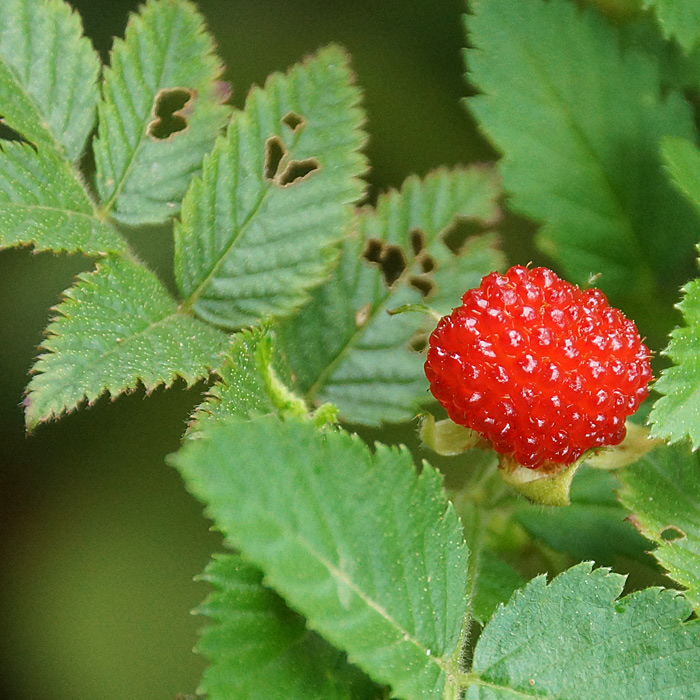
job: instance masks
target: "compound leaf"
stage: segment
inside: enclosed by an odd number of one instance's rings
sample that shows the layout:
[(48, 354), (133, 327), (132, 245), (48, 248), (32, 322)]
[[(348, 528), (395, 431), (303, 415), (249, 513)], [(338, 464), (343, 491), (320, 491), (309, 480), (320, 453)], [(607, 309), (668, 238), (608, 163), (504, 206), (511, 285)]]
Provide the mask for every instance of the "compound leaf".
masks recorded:
[(137, 14), (131, 15), (123, 40), (116, 38), (111, 54), (111, 66), (105, 69), (102, 99), (98, 105), (99, 119), (98, 137), (94, 143), (97, 187), (105, 211), (120, 221), (133, 225), (161, 222), (176, 214), (192, 176), (199, 171), (203, 156), (210, 151), (230, 112), (229, 108), (221, 104), (228, 96), (228, 90), (218, 80), (224, 69), (215, 53), (213, 39), (205, 30), (203, 18), (188, 0), (149, 0)]
[(373, 452), (357, 437), (331, 428), (322, 433), (306, 420), (294, 418), (282, 421), (271, 415), (244, 421), (234, 419), (206, 424), (199, 439), (190, 441), (171, 459), (181, 472), (190, 490), (207, 505), (207, 512), (232, 545), (265, 573), (265, 581), (307, 618), (308, 625), (349, 655), (349, 659), (377, 681), (391, 685), (396, 698), (441, 698), (446, 683), (454, 680), (449, 660), (458, 643), (465, 606), (466, 551), (460, 525), (452, 507), (446, 505), (439, 474), (427, 464), (417, 477), (409, 451), (377, 445)]
[(654, 8), (664, 33), (668, 37), (675, 37), (687, 53), (694, 48), (700, 38), (700, 7), (695, 0), (645, 0), (644, 6)]
[(450, 312), (467, 289), (477, 286), (482, 276), (503, 266), (503, 257), (496, 248), (496, 238), (492, 233), (470, 239), (454, 254), (445, 244), (445, 236), (460, 219), (472, 219), (489, 224), (498, 218), (496, 202), (500, 189), (492, 171), (480, 167), (466, 170), (436, 171), (423, 180), (410, 176), (401, 189), (381, 196), (375, 209), (367, 208), (358, 213), (355, 234), (344, 243), (341, 260), (331, 279), (314, 293), (312, 301), (295, 317), (281, 324), (280, 338), (300, 390), (311, 401), (329, 401), (337, 405), (344, 420), (374, 425), (411, 419), (429, 396), (423, 369), (424, 358), (410, 347), (412, 342), (424, 340), (436, 321), (417, 312), (388, 316), (387, 311), (408, 303), (426, 302), (442, 314)]
[(235, 113), (225, 138), (219, 140), (211, 156), (205, 159), (202, 177), (195, 180), (183, 203), (182, 222), (175, 225), (175, 263), (178, 285), (188, 304), (203, 319), (230, 329), (253, 324), (263, 317), (289, 314), (308, 299), (308, 289), (322, 281), (335, 255), (334, 246), (343, 236), (352, 214), (349, 205), (362, 195), (363, 185), (356, 177), (365, 170), (365, 158), (358, 152), (365, 140), (359, 91), (354, 85), (346, 54), (332, 45), (286, 73), (271, 76), (263, 89), (256, 88), (249, 94), (244, 111)]
[(536, 239), (541, 250), (555, 259), (574, 283), (585, 284), (590, 273), (602, 273), (599, 286), (623, 302), (658, 306), (664, 295), (672, 295), (688, 273), (687, 263), (697, 235), (697, 218), (666, 180), (660, 164), (657, 142), (666, 135), (695, 139), (695, 131), (689, 106), (676, 90), (662, 94), (657, 67), (641, 50), (620, 50), (619, 37), (592, 8), (580, 13), (575, 4), (564, 0), (513, 2), (509, 0), (476, 0), (470, 4), (475, 15), (468, 18), (469, 37), (475, 48), (466, 52), (470, 80), (484, 93), (466, 101), (488, 136), (505, 155), (499, 164), (506, 190), (512, 194), (511, 205), (519, 212), (544, 223)]
[(678, 307), (683, 315), (685, 326), (674, 329), (671, 333), (670, 343), (663, 353), (673, 361), (674, 365), (664, 370), (653, 388), (662, 395), (655, 403), (649, 418), (652, 436), (666, 439), (672, 443), (687, 437), (691, 440), (694, 450), (700, 446), (700, 354), (697, 350), (700, 346), (700, 278), (692, 281), (683, 288), (684, 296)]
[(36, 250), (47, 250), (72, 252), (80, 251), (86, 254), (104, 254), (110, 252), (125, 252), (127, 244), (113, 227), (99, 219), (83, 186), (66, 165), (65, 161), (48, 149), (34, 150), (30, 145), (17, 141), (3, 143), (0, 149), (0, 247), (7, 247), (32, 244)]
[(96, 103), (98, 94), (96, 83), (100, 66), (99, 59), (89, 40), (83, 36), (80, 17), (62, 0), (3, 0), (0, 4), (0, 118), (40, 150), (46, 148), (75, 162), (81, 156), (87, 138), (94, 124)]
[(47, 328), (48, 337), (42, 345), (45, 352), (38, 358), (25, 402), (27, 426), (31, 429), (39, 423), (73, 409), (85, 398), (90, 404), (107, 391), (113, 396), (136, 387), (139, 382), (149, 391), (162, 384), (169, 385), (179, 376), (189, 385), (206, 376), (209, 369), (218, 366), (220, 354), (229, 343), (226, 335), (179, 311), (176, 304), (156, 277), (142, 265), (124, 257), (99, 262), (94, 272), (79, 275), (78, 282), (65, 293), (65, 299), (56, 309), (58, 316)]
[(620, 471), (620, 479), (624, 486), (620, 494), (622, 502), (632, 511), (632, 520), (644, 535), (659, 545), (653, 553), (656, 558), (667, 570), (671, 578), (687, 588), (686, 597), (692, 602), (696, 609), (700, 609), (700, 459), (697, 454), (692, 453), (686, 444), (670, 447), (664, 446), (656, 449), (634, 464)]
[(215, 622), (204, 631), (196, 650), (209, 659), (211, 666), (205, 670), (199, 690), (213, 700), (251, 700), (261, 698), (269, 700), (369, 700), (380, 696), (379, 690), (359, 670), (348, 664), (343, 654), (331, 646), (316, 634), (307, 630), (303, 618), (289, 609), (281, 598), (262, 583), (262, 574), (237, 555), (217, 555), (211, 562), (201, 578), (213, 585), (216, 589), (196, 612), (209, 616)]
[(625, 578), (601, 568), (591, 571), (592, 564), (584, 562), (560, 575), (547, 586), (544, 575), (535, 578), (503, 608), (497, 611), (483, 632), (475, 648), (472, 673), (466, 695), (467, 700), (514, 700), (518, 698), (547, 698), (551, 700), (587, 700), (594, 697), (616, 700), (700, 698), (700, 665), (696, 662), (700, 651), (700, 621), (683, 622), (693, 611), (688, 601), (676, 591), (649, 588), (618, 600)]

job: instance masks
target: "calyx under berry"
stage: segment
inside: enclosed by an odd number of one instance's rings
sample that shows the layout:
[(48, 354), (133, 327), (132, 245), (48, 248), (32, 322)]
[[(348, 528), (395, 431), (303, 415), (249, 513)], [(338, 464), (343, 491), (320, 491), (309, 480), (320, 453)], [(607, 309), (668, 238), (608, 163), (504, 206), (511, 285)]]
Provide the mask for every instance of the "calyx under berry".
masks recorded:
[(471, 429), (490, 442), (507, 463), (554, 473), (577, 461), (587, 450), (619, 444), (626, 435), (625, 421), (647, 396), (651, 372), (648, 352), (633, 322), (609, 305), (603, 293), (596, 289), (583, 290), (559, 278), (551, 269), (514, 266), (504, 274), (492, 273), (483, 278), (479, 287), (464, 293), (462, 304), (440, 320), (430, 337), (425, 370), (432, 392), (454, 422)]

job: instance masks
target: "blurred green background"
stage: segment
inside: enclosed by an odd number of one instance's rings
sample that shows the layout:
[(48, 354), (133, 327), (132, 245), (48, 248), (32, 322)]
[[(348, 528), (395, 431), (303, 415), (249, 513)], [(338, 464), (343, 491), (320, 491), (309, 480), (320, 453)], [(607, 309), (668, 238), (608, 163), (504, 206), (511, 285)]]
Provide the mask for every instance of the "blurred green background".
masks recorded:
[[(0, 639), (1, 653), (0, 693), (15, 700), (159, 700), (195, 690), (203, 662), (191, 652), (201, 620), (188, 615), (207, 593), (207, 587), (192, 580), (219, 546), (219, 537), (209, 531), (198, 504), (185, 493), (177, 474), (163, 463), (164, 455), (177, 449), (187, 415), (202, 390), (186, 392), (180, 386), (145, 397), (141, 391), (113, 402), (106, 400), (25, 436), (20, 404), (28, 373), (50, 314), (49, 309), (78, 272), (90, 268), (90, 262), (78, 256), (34, 255), (26, 250), (0, 252), (0, 277), (5, 298), (0, 307)], [(494, 159), (494, 154), (479, 136), (458, 100), (468, 92), (462, 78), (462, 0), (356, 0), (352, 2), (297, 0), (202, 0), (199, 4), (217, 40), (237, 106), (241, 106), (251, 83), (262, 83), (270, 72), (284, 69), (328, 42), (339, 42), (349, 50), (365, 97), (371, 171), (367, 176), (372, 192), (399, 184), (411, 172), (422, 174), (439, 165)], [(139, 3), (129, 0), (77, 0), (72, 3), (83, 17), (86, 32), (106, 61), (113, 34), (122, 36), (128, 15)], [(171, 245), (168, 227), (130, 235), (135, 248), (166, 280), (171, 280)]]

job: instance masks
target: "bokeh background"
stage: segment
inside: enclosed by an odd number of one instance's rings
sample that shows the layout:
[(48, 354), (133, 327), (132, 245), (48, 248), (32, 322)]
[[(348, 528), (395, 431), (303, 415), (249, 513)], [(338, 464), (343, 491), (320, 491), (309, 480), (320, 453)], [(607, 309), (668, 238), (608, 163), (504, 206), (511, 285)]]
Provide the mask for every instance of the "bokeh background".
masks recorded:
[[(196, 404), (203, 387), (187, 392), (180, 386), (145, 397), (140, 391), (112, 402), (105, 400), (25, 436), (20, 405), (28, 374), (53, 306), (78, 272), (92, 267), (82, 256), (57, 256), (20, 250), (0, 252), (0, 537), (0, 695), (15, 700), (162, 700), (195, 690), (203, 661), (190, 652), (203, 620), (188, 614), (207, 594), (206, 585), (193, 582), (221, 541), (209, 531), (198, 504), (185, 492), (176, 472), (164, 464), (164, 456), (177, 449), (189, 409)], [(349, 50), (365, 99), (371, 170), (367, 176), (371, 194), (402, 182), (409, 173), (423, 174), (439, 165), (494, 160), (494, 155), (458, 101), (467, 94), (460, 51), (464, 44), (462, 22), (463, 0), (293, 0), (200, 0), (199, 5), (217, 40), (234, 93), (233, 102), (240, 107), (251, 84), (261, 84), (270, 72), (284, 69), (328, 42), (339, 42)], [(138, 6), (137, 0), (72, 0), (98, 50), (107, 61), (112, 35), (122, 35), (129, 13)], [(130, 234), (135, 249), (167, 281), (172, 279), (170, 229), (164, 227)], [(513, 222), (512, 261), (538, 260), (529, 246), (529, 227)]]

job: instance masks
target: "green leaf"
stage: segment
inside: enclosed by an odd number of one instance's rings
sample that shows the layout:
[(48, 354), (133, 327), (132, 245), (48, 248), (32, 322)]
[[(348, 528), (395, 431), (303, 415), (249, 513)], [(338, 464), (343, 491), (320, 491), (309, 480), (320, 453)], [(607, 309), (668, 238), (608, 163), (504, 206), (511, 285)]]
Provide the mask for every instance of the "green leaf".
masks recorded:
[[(544, 223), (536, 239), (540, 249), (556, 260), (574, 283), (585, 284), (590, 273), (601, 273), (600, 286), (619, 300), (660, 306), (663, 295), (675, 294), (682, 279), (687, 279), (689, 254), (697, 238), (697, 217), (667, 182), (660, 163), (657, 143), (668, 134), (695, 140), (691, 109), (676, 90), (662, 94), (657, 68), (649, 57), (636, 50), (621, 51), (617, 33), (593, 10), (579, 12), (574, 3), (563, 0), (516, 2), (509, 0), (474, 0), (468, 26), (473, 49), (466, 52), (470, 81), (485, 94), (466, 100), (488, 136), (504, 154), (499, 166), (514, 209)], [(659, 320), (647, 307), (650, 323)]]
[[(340, 262), (331, 280), (316, 291), (312, 300), (297, 316), (281, 325), (280, 338), (300, 390), (311, 401), (329, 401), (337, 405), (344, 420), (372, 425), (409, 420), (430, 397), (423, 369), (424, 357), (411, 349), (411, 341), (424, 340), (435, 324), (433, 319), (413, 312), (390, 316), (386, 312), (406, 304), (424, 302), (423, 292), (428, 291), (427, 303), (442, 314), (450, 312), (467, 289), (478, 285), (482, 276), (505, 265), (492, 234), (469, 239), (456, 256), (445, 244), (445, 236), (461, 218), (490, 223), (497, 219), (498, 183), (489, 169), (475, 169), (433, 172), (423, 180), (411, 176), (400, 190), (380, 196), (376, 209), (362, 209), (357, 218), (357, 233), (344, 244)], [(400, 274), (397, 280), (386, 279), (382, 264), (390, 275)]]
[(202, 177), (195, 180), (183, 203), (182, 220), (175, 228), (175, 263), (177, 282), (188, 304), (203, 319), (230, 329), (253, 324), (262, 317), (288, 314), (308, 300), (308, 290), (322, 280), (336, 255), (333, 247), (345, 233), (351, 214), (349, 205), (363, 194), (363, 184), (356, 177), (366, 169), (365, 158), (358, 152), (366, 138), (360, 127), (364, 117), (345, 52), (331, 45), (286, 74), (273, 74), (263, 89), (255, 88), (248, 96), (244, 111), (235, 113), (225, 138), (219, 140), (211, 156), (205, 159)]
[(0, 115), (4, 121), (40, 150), (47, 148), (56, 154), (76, 162), (81, 155), (87, 138), (93, 127), (97, 97), (96, 83), (100, 66), (99, 59), (89, 40), (82, 36), (82, 26), (80, 18), (64, 0), (2, 0), (0, 8)]
[(659, 545), (653, 553), (656, 558), (667, 570), (671, 578), (687, 588), (686, 597), (692, 602), (696, 609), (700, 609), (700, 459), (697, 454), (692, 453), (686, 444), (658, 448), (631, 466), (621, 471), (620, 478), (624, 486), (621, 492), (621, 500), (632, 512), (633, 521), (644, 535)]
[(91, 255), (126, 251), (127, 245), (123, 238), (108, 224), (97, 218), (93, 205), (84, 188), (62, 159), (49, 149), (35, 150), (27, 144), (15, 141), (2, 143), (0, 154), (0, 248), (32, 244), (36, 250), (48, 250), (74, 252), (79, 251)]
[(645, 8), (654, 8), (664, 32), (667, 37), (675, 37), (687, 53), (697, 44), (700, 37), (700, 7), (696, 0), (645, 0), (644, 4)]
[(674, 184), (687, 198), (700, 213), (700, 150), (692, 143), (685, 139), (668, 137), (662, 141), (662, 147), (661, 152), (668, 171)]
[(467, 700), (514, 700), (518, 698), (546, 698), (550, 700), (589, 700), (593, 698), (619, 700), (700, 698), (700, 621), (682, 622), (692, 613), (689, 603), (675, 591), (649, 588), (616, 601), (624, 586), (624, 578), (605, 569), (591, 570), (591, 563), (582, 563), (560, 575), (547, 586), (543, 575), (535, 578), (502, 609), (497, 612), (484, 630), (476, 646)]
[(111, 54), (111, 65), (104, 73), (103, 98), (99, 105), (99, 132), (94, 144), (97, 188), (105, 211), (118, 220), (132, 225), (161, 222), (176, 214), (192, 176), (199, 171), (203, 156), (210, 151), (230, 112), (223, 104), (229, 93), (218, 80), (224, 69), (215, 53), (213, 39), (205, 30), (203, 19), (192, 4), (184, 0), (149, 0), (137, 14), (131, 15), (123, 40), (116, 39)]
[(526, 583), (526, 579), (514, 569), (488, 549), (484, 549), (480, 554), (475, 575), (475, 583), (470, 591), (472, 596), (471, 611), (473, 618), (481, 624), (485, 624), (492, 616), (499, 605), (507, 603), (515, 591), (520, 588)]
[(57, 317), (47, 328), (48, 337), (41, 346), (46, 352), (37, 360), (25, 403), (27, 425), (30, 430), (40, 422), (74, 409), (85, 398), (90, 404), (107, 391), (113, 397), (137, 386), (139, 382), (149, 391), (162, 384), (169, 385), (179, 376), (189, 385), (206, 376), (210, 368), (218, 366), (220, 354), (229, 343), (226, 335), (181, 312), (155, 275), (142, 265), (125, 258), (99, 261), (95, 272), (79, 275), (77, 284), (65, 292), (65, 300), (56, 307)]
[(209, 659), (211, 665), (205, 672), (198, 692), (207, 694), (210, 700), (250, 700), (262, 698), (269, 700), (369, 700), (380, 696), (379, 690), (359, 671), (347, 663), (343, 654), (329, 645), (315, 633), (306, 630), (304, 619), (289, 609), (281, 598), (262, 584), (262, 575), (238, 556), (219, 555), (214, 558), (201, 578), (211, 583), (216, 589), (197, 611), (213, 619), (215, 623), (204, 631), (196, 650)]
[[(258, 415), (279, 415), (284, 407), (284, 399), (292, 401), (291, 392), (283, 387), (292, 385), (288, 367), (277, 346), (276, 335), (268, 322), (236, 334), (223, 362), (216, 372), (220, 378), (209, 391), (206, 400), (198, 407), (194, 417), (196, 422), (212, 419), (217, 420), (229, 417), (248, 419)], [(304, 405), (302, 413), (307, 413)]]
[(683, 288), (684, 296), (678, 307), (681, 311), (686, 325), (672, 330), (670, 344), (663, 353), (673, 361), (674, 365), (664, 370), (654, 386), (655, 390), (662, 395), (655, 403), (649, 418), (652, 436), (668, 439), (671, 443), (688, 437), (696, 450), (700, 445), (700, 351), (700, 279), (695, 279)]
[(614, 564), (616, 555), (621, 555), (647, 563), (652, 562), (647, 554), (651, 544), (636, 531), (634, 527), (627, 519), (629, 512), (618, 503), (615, 491), (620, 485), (613, 474), (583, 466), (578, 472), (572, 484), (571, 495), (571, 505), (567, 507), (541, 507), (528, 505), (517, 508), (516, 517), (519, 523), (533, 536), (541, 540), (554, 549), (572, 554), (578, 559), (591, 559), (600, 564)]
[(189, 489), (207, 505), (207, 513), (225, 534), (228, 542), (265, 573), (265, 581), (307, 618), (308, 625), (340, 649), (347, 651), (350, 659), (377, 681), (391, 685), (396, 698), (440, 698), (453, 673), (449, 661), (458, 643), (465, 606), (464, 594), (467, 553), (458, 519), (442, 494), (440, 474), (427, 465), (417, 477), (409, 451), (377, 445), (373, 452), (357, 437), (333, 429), (320, 433), (308, 421), (265, 416), (246, 421), (232, 420), (205, 425), (202, 438), (188, 442), (171, 460), (182, 473)]
[(87, 138), (94, 124), (99, 60), (88, 39), (83, 37), (80, 19), (62, 0), (4, 0), (0, 4), (0, 119), (27, 141), (0, 141), (0, 246), (33, 245), (37, 250), (78, 251), (91, 255), (125, 251), (126, 243), (115, 231), (96, 216), (93, 205), (74, 163), (80, 158)]

